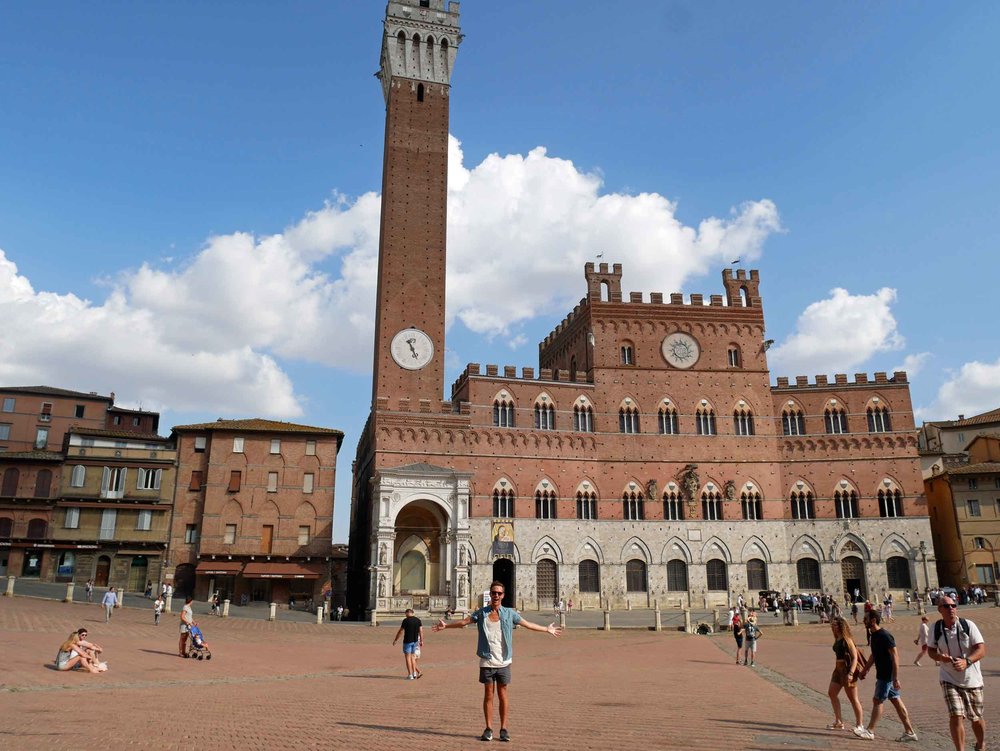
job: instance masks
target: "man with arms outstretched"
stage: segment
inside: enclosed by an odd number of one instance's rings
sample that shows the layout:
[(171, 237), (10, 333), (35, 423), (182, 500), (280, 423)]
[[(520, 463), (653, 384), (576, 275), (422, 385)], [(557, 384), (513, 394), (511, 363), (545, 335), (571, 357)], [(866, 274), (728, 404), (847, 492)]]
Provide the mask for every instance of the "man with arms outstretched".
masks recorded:
[(509, 708), (508, 689), (511, 679), (512, 645), (513, 627), (519, 625), (529, 630), (548, 633), (556, 637), (562, 636), (562, 629), (553, 623), (546, 627), (526, 621), (515, 609), (502, 606), (505, 589), (501, 582), (494, 581), (489, 588), (489, 604), (461, 620), (447, 623), (442, 619), (431, 629), (436, 632), (451, 628), (461, 628), (472, 623), (477, 623), (479, 637), (477, 651), (480, 661), (479, 682), (485, 685), (483, 707), (486, 725), (480, 740), (489, 741), (493, 740), (492, 720), (494, 685), (499, 698), (500, 728), (499, 741), (510, 741), (508, 726)]

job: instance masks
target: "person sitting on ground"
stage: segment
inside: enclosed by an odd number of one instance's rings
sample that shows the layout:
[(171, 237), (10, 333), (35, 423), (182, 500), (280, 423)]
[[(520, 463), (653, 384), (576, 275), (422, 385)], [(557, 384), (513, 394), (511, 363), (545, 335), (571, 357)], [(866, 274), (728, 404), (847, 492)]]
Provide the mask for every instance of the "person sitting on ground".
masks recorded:
[(78, 650), (79, 644), (79, 635), (74, 631), (60, 646), (55, 660), (56, 670), (65, 671), (82, 667), (92, 673), (101, 672), (96, 664), (85, 654)]
[(76, 633), (78, 638), (77, 647), (77, 651), (84, 654), (95, 663), (99, 663), (100, 659), (100, 654), (103, 652), (103, 648), (86, 640), (88, 635), (88, 630), (85, 628), (79, 628)]
[[(73, 631), (67, 640), (62, 643), (56, 656), (56, 670), (71, 670), (75, 668), (82, 668), (92, 673), (99, 673), (108, 669), (106, 665), (102, 666), (97, 657), (97, 651), (101, 649), (95, 644), (82, 640), (78, 631)], [(84, 636), (88, 635), (86, 629), (80, 629)]]

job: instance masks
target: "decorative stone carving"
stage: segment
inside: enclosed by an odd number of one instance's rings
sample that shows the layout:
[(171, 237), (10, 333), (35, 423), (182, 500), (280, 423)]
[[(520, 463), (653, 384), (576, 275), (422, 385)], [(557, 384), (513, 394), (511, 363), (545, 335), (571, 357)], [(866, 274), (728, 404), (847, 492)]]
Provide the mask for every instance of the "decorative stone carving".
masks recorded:
[(386, 579), (385, 574), (379, 574), (379, 585), (378, 589), (379, 593), (379, 597), (386, 598)]
[(649, 479), (646, 484), (646, 495), (648, 500), (657, 500), (659, 494), (658, 491), (658, 483), (656, 479)]
[(387, 565), (387, 548), (384, 542), (380, 545), (379, 560), (380, 565)]
[(723, 495), (727, 501), (731, 501), (735, 500), (736, 494), (736, 488), (734, 480), (728, 480), (724, 483), (723, 490)]

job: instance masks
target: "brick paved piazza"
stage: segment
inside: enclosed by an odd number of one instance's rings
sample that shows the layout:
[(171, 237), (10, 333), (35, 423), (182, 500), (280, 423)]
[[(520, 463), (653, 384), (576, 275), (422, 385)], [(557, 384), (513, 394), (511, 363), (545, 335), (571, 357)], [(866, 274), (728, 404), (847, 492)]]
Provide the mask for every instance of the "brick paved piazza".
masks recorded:
[[(0, 749), (290, 749), (295, 748), (444, 749), (481, 747), (481, 689), (475, 681), (474, 629), (427, 635), (421, 681), (405, 681), (399, 649), (390, 646), (396, 625), (314, 624), (203, 617), (202, 622), (215, 656), (210, 663), (176, 658), (177, 618), (168, 616), (155, 628), (147, 611), (124, 608), (105, 626), (99, 606), (21, 598), (0, 598), (0, 645), (5, 663), (0, 678)], [(831, 715), (823, 692), (833, 663), (827, 626), (771, 627), (765, 619), (758, 671), (732, 664), (729, 636), (701, 637), (637, 630), (605, 632), (572, 627), (562, 639), (521, 631), (516, 634), (511, 730), (514, 743), (533, 749), (695, 748), (700, 749), (836, 749), (867, 744), (844, 734), (823, 730)], [(903, 690), (922, 740), (910, 748), (947, 749), (945, 718), (933, 667), (910, 666), (915, 617), (900, 617), (892, 627), (904, 647)], [(62, 638), (80, 625), (90, 628), (90, 638), (105, 647), (111, 671), (98, 676), (53, 671), (50, 663)], [(997, 687), (1000, 682), (1000, 608), (962, 611), (980, 624), (992, 653), (985, 660), (990, 747), (1000, 749)], [(899, 747), (890, 740), (899, 730), (889, 709), (874, 747)], [(867, 716), (872, 679), (862, 689)]]

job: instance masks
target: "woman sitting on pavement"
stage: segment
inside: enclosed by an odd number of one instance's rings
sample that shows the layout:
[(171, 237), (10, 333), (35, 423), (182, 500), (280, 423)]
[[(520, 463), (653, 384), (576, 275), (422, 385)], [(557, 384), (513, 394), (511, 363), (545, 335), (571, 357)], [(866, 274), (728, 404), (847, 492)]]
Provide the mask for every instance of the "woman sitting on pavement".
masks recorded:
[(64, 671), (82, 667), (92, 673), (100, 672), (95, 662), (85, 655), (85, 651), (80, 645), (79, 635), (74, 631), (60, 647), (55, 661), (57, 670)]
[(838, 693), (843, 689), (854, 711), (856, 728), (864, 728), (862, 706), (858, 696), (857, 682), (861, 669), (862, 661), (847, 622), (843, 617), (832, 620), (831, 629), (835, 640), (833, 647), (836, 657), (836, 662), (829, 686), (828, 693), (835, 716), (834, 722), (827, 726), (827, 729), (838, 730), (845, 730)]

